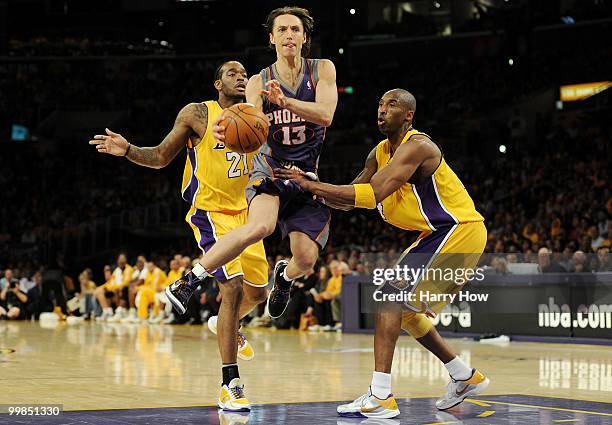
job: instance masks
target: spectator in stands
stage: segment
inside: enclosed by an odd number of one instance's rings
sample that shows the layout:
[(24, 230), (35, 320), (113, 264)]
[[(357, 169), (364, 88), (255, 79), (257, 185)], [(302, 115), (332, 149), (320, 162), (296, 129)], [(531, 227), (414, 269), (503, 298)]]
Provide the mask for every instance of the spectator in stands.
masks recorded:
[(136, 323), (138, 322), (136, 297), (147, 276), (148, 276), (149, 271), (147, 267), (145, 267), (147, 263), (145, 256), (141, 255), (138, 256), (127, 288), (128, 292), (128, 296), (129, 310), (127, 316), (122, 319), (122, 322), (127, 323)]
[(587, 258), (584, 252), (579, 250), (573, 254), (570, 268), (570, 272), (579, 273), (583, 273), (591, 271), (587, 263)]
[(491, 262), (491, 266), (493, 267), (495, 273), (505, 275), (510, 273), (507, 267), (507, 262), (505, 258), (501, 257), (494, 257)]
[(603, 244), (605, 240), (605, 239), (600, 235), (598, 226), (594, 225), (589, 228), (589, 235), (591, 239), (591, 248), (593, 252), (597, 252), (597, 251)]
[(27, 294), (29, 290), (35, 286), (35, 282), (34, 282), (33, 278), (30, 278), (31, 274), (30, 270), (26, 268), (22, 273), (22, 277), (19, 280), (19, 287), (21, 291)]
[(601, 246), (597, 251), (597, 265), (596, 272), (612, 272), (612, 257), (610, 254), (610, 248), (607, 246)]
[(315, 314), (317, 317), (319, 329), (325, 331), (333, 329), (333, 325), (340, 329), (341, 312), (340, 297), (342, 281), (342, 276), (341, 271), (342, 263), (335, 260), (328, 265), (332, 275), (327, 281), (325, 289), (323, 292), (313, 295), (315, 303)]
[(169, 319), (169, 323), (173, 320), (172, 313), (172, 306), (165, 294), (164, 289), (172, 283), (182, 277), (182, 272), (180, 266), (181, 255), (175, 255), (173, 259), (169, 262), (170, 269), (167, 275), (166, 279), (161, 288), (155, 295), (155, 299), (159, 306), (159, 310), (158, 314), (150, 319), (149, 322), (154, 324), (163, 322)]
[(515, 254), (517, 253), (508, 253), (506, 256), (506, 260), (508, 264), (514, 264), (518, 263), (518, 256)]
[(117, 294), (113, 289), (115, 289), (114, 276), (110, 265), (105, 265), (103, 269), (105, 283), (94, 290), (94, 295), (102, 309), (102, 314), (95, 320), (101, 321), (105, 321), (114, 316), (113, 313), (112, 303), (118, 303)]
[(567, 271), (551, 258), (551, 253), (549, 249), (543, 246), (538, 252), (538, 270), (542, 273), (562, 273)]
[(155, 265), (153, 261), (146, 262), (147, 273), (143, 283), (138, 286), (138, 292), (136, 298), (138, 306), (138, 315), (136, 320), (133, 319), (130, 321), (144, 323), (149, 317), (149, 308), (153, 307), (153, 317), (157, 317), (159, 312), (159, 306), (155, 296), (158, 292), (162, 291), (167, 280), (167, 276), (165, 272)]
[(94, 317), (97, 309), (99, 308), (94, 295), (97, 285), (91, 280), (91, 270), (84, 270), (79, 276), (80, 291), (76, 295), (79, 300), (79, 310), (82, 316), (83, 316), (87, 319)]
[(133, 267), (128, 263), (126, 254), (120, 253), (117, 258), (117, 265), (113, 272), (113, 277), (111, 285), (103, 285), (105, 290), (114, 294), (117, 307), (114, 312), (113, 316), (106, 319), (109, 322), (119, 322), (128, 316), (128, 311), (126, 307), (130, 301), (126, 302), (129, 283), (131, 282), (133, 275)]
[(18, 281), (13, 275), (13, 273), (12, 269), (8, 268), (4, 271), (4, 275), (5, 276), (0, 279), (0, 290), (2, 290), (9, 286), (13, 282), (18, 282)]
[(42, 312), (46, 312), (53, 311), (53, 305), (50, 299), (43, 299), (43, 293), (48, 296), (47, 292), (43, 291), (42, 280), (42, 273), (38, 270), (33, 276), (34, 286), (27, 292), (28, 302), (26, 307), (27, 311), (26, 315), (29, 319), (31, 317), (38, 319)]
[(192, 267), (192, 262), (191, 258), (187, 256), (183, 256), (181, 259), (180, 263), (180, 267), (181, 271), (184, 275), (190, 271)]
[(0, 292), (0, 319), (17, 320), (25, 319), (27, 311), (26, 306), (28, 299), (27, 295), (20, 290), (18, 281), (9, 274), (8, 279), (6, 272), (5, 275), (7, 285)]

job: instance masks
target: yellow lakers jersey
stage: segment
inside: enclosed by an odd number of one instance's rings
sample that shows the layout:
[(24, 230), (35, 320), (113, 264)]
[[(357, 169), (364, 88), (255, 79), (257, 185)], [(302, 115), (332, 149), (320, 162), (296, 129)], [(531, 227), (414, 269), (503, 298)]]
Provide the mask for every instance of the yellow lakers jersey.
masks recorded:
[[(443, 159), (433, 175), (423, 182), (416, 185), (408, 183), (405, 184), (378, 204), (378, 210), (385, 221), (402, 229), (422, 231), (434, 231), (441, 227), (463, 223), (484, 221), (483, 217), (477, 212), (473, 201), (457, 176)], [(391, 143), (386, 139), (378, 144), (376, 148), (376, 158), (379, 171), (392, 161), (391, 150)], [(417, 134), (428, 136), (413, 129), (407, 132), (401, 143), (410, 143), (410, 138)]]
[(187, 147), (188, 152), (182, 182), (182, 197), (198, 209), (233, 214), (245, 210), (247, 206), (245, 194), (245, 189), (248, 182), (248, 175), (255, 153), (243, 154), (230, 151), (224, 144), (217, 143), (212, 134), (212, 123), (221, 114), (223, 110), (216, 100), (204, 102), (208, 109), (208, 120), (206, 132), (198, 145), (192, 146), (190, 141)]
[(162, 270), (160, 268), (156, 267), (153, 271), (149, 271), (144, 281), (144, 286), (150, 288), (155, 291), (161, 290), (165, 286), (163, 286), (167, 278), (166, 273)]

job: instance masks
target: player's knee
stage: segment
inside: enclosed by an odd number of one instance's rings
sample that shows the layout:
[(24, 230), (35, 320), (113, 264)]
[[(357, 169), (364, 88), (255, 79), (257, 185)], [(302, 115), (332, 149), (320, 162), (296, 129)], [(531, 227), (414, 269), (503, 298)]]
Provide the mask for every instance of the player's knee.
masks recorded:
[(222, 283), (222, 300), (233, 304), (241, 301), (243, 294), (242, 281), (238, 278), (234, 278)]
[(420, 338), (426, 335), (430, 331), (433, 326), (430, 320), (423, 314), (419, 313), (407, 312), (402, 315), (401, 328), (406, 331), (412, 336), (416, 339)]
[(301, 250), (301, 251), (294, 253), (294, 260), (298, 268), (302, 271), (307, 271), (311, 269), (315, 266), (318, 256), (318, 251), (311, 252), (310, 250)]
[(268, 294), (265, 288), (255, 288), (257, 289), (253, 291), (249, 291), (249, 292), (245, 294), (249, 301), (250, 301), (255, 304), (259, 304), (263, 302), (267, 299)]
[(249, 243), (252, 244), (257, 242), (272, 234), (275, 228), (275, 223), (272, 224), (263, 222), (256, 223), (249, 223), (248, 228), (247, 238)]

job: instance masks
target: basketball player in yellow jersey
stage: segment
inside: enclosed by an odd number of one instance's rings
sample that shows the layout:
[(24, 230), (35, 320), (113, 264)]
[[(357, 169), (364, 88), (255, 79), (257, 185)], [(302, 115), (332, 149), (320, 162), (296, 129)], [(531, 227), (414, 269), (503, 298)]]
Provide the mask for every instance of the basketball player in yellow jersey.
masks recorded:
[[(228, 150), (224, 144), (216, 142), (211, 131), (212, 124), (225, 109), (244, 100), (247, 78), (247, 74), (240, 62), (228, 61), (216, 70), (214, 85), (219, 94), (218, 100), (189, 104), (179, 112), (173, 128), (158, 146), (142, 148), (132, 145), (122, 136), (107, 129), (105, 135), (96, 135), (89, 143), (96, 146), (99, 152), (125, 157), (139, 165), (155, 168), (165, 167), (186, 145), (188, 152), (181, 191), (183, 198), (192, 205), (186, 218), (203, 253), (209, 250), (224, 234), (246, 223), (247, 209), (245, 190), (253, 154), (243, 155)], [(220, 288), (222, 299), (216, 326), (222, 363), (223, 382), (218, 403), (221, 408), (229, 410), (250, 410), (250, 405), (244, 394), (238, 371), (237, 356), (243, 359), (252, 359), (253, 349), (238, 329), (240, 319), (267, 298), (268, 264), (262, 241), (260, 241), (245, 248), (238, 257), (215, 270), (212, 274), (221, 283)]]
[[(477, 212), (472, 200), (459, 179), (446, 163), (438, 146), (425, 134), (413, 129), (412, 124), (417, 102), (408, 91), (395, 89), (384, 94), (379, 103), (378, 112), (378, 128), (388, 137), (371, 151), (361, 172), (351, 185), (339, 186), (309, 180), (298, 170), (279, 169), (274, 171), (278, 177), (295, 180), (305, 190), (324, 198), (330, 206), (341, 209), (360, 208), (378, 209), (384, 220), (399, 228), (422, 232), (417, 241), (404, 252), (397, 264), (418, 269), (426, 258), (427, 267), (437, 267), (449, 257), (440, 254), (455, 254), (452, 267), (470, 269), (475, 267), (486, 243), (486, 230), (483, 217)], [(445, 303), (426, 305), (418, 303), (401, 305), (393, 303), (377, 312), (374, 344), (375, 356), (375, 370), (369, 391), (351, 403), (338, 406), (338, 414), (360, 414), (367, 417), (391, 418), (399, 415), (399, 409), (391, 391), (391, 368), (395, 346), (401, 329), (405, 330), (443, 362), (451, 377), (446, 394), (435, 403), (438, 409), (445, 410), (459, 404), (467, 397), (480, 393), (490, 382), (481, 372), (471, 368), (453, 353), (426, 316), (439, 312)], [(414, 292), (433, 290), (455, 293), (461, 288), (453, 283), (445, 288), (423, 279), (413, 283)]]

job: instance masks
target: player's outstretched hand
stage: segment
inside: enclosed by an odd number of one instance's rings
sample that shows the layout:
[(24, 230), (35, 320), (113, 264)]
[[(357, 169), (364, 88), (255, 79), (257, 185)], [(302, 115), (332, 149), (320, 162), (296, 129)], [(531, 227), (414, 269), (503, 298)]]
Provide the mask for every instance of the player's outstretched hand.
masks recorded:
[(128, 141), (121, 135), (110, 130), (111, 129), (105, 128), (106, 134), (104, 135), (95, 135), (91, 141), (90, 139), (89, 144), (96, 146), (97, 151), (101, 153), (105, 153), (117, 156), (125, 156), (129, 145)]
[(223, 119), (223, 114), (221, 114), (213, 121), (212, 132), (213, 136), (218, 143), (225, 143), (225, 130), (226, 130), (224, 126), (220, 125), (220, 123)]
[(297, 169), (281, 168), (275, 168), (274, 171), (274, 176), (281, 179), (288, 180), (292, 180), (299, 184), (300, 187), (305, 190), (308, 190), (308, 184), (311, 182), (303, 171)]
[(269, 90), (261, 90), (261, 94), (266, 96), (270, 102), (278, 105), (284, 107), (286, 103), (286, 98), (284, 94), (278, 81), (273, 79), (267, 82), (266, 86)]

